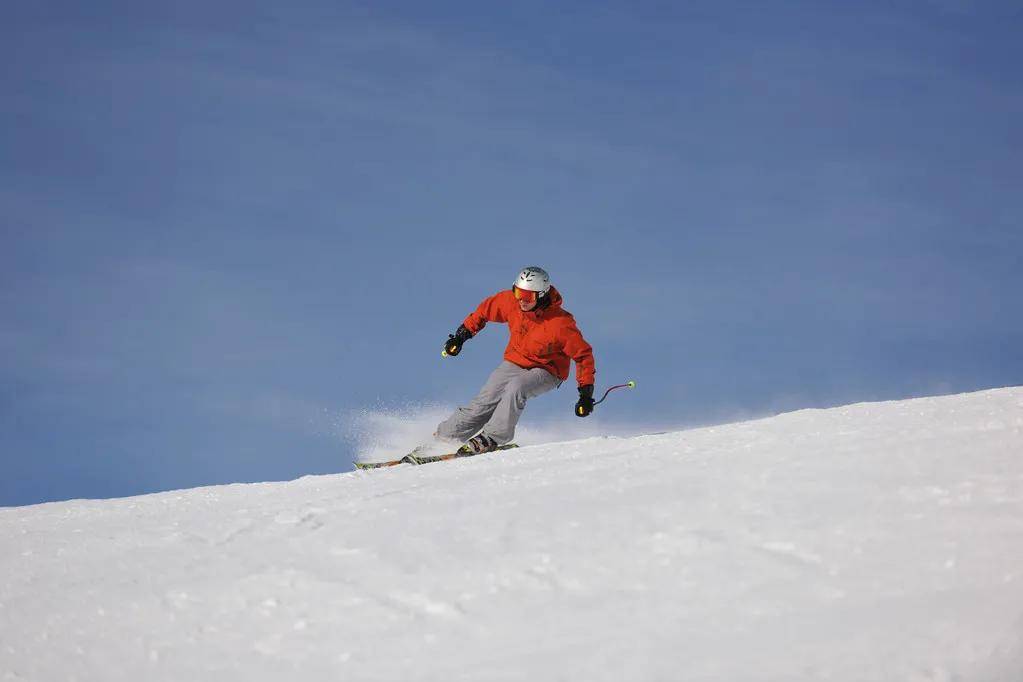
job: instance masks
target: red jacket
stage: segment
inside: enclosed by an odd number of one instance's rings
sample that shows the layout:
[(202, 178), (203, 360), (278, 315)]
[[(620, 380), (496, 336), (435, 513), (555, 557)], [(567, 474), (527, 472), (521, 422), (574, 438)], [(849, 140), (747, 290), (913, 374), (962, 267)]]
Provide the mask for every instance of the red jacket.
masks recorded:
[(595, 365), (591, 346), (586, 342), (578, 328), (572, 315), (561, 307), (563, 300), (559, 292), (552, 286), (548, 293), (551, 303), (540, 311), (522, 312), (512, 290), (502, 291), (484, 300), (475, 311), (465, 318), (463, 324), (474, 335), (484, 328), (487, 322), (509, 323), (510, 338), (504, 354), (506, 360), (523, 368), (543, 368), (563, 381), (568, 379), (570, 360), (576, 361), (576, 376), (579, 386), (594, 384)]

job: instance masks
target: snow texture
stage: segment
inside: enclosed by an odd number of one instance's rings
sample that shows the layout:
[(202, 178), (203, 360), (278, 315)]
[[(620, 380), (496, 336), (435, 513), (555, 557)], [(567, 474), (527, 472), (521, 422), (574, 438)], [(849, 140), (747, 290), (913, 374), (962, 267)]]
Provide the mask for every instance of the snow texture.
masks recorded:
[(287, 483), (220, 486), (106, 501), (74, 501), (0, 510), (0, 680), (662, 680), (1023, 681), (1023, 387), (970, 394), (804, 411), (731, 425), (628, 438), (587, 438), (437, 464), (306, 478)]

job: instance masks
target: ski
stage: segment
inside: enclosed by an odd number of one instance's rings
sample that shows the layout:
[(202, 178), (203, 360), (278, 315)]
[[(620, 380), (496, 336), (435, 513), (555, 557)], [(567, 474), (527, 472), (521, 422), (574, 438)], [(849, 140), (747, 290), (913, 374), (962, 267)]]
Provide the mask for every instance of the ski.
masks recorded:
[[(478, 456), (477, 454), (470, 451), (465, 451), (460, 448), (457, 452), (428, 456), (418, 456), (413, 453), (406, 455), (400, 459), (380, 462), (355, 462), (356, 468), (362, 470), (374, 469), (395, 466), (406, 463), (415, 465), (431, 463), (459, 458)], [(498, 447), (494, 452), (517, 448), (518, 446), (512, 442)], [(487, 453), (477, 453), (480, 454), (489, 454)]]
[[(461, 449), (453, 453), (431, 456), (415, 456), (415, 464), (423, 464), (449, 460), (459, 458), (477, 456), (477, 454), (470, 451), (463, 451)], [(492, 452), (496, 452), (515, 448), (519, 447), (513, 443), (502, 445)], [(490, 454), (488, 453), (477, 453), (480, 454)]]

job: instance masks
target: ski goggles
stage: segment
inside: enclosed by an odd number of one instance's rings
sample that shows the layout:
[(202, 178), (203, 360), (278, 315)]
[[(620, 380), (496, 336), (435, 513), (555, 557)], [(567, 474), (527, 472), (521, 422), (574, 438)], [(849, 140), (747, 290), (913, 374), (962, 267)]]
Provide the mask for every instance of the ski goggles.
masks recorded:
[(513, 286), (513, 292), (517, 300), (529, 303), (537, 301), (539, 295), (538, 292), (523, 289)]

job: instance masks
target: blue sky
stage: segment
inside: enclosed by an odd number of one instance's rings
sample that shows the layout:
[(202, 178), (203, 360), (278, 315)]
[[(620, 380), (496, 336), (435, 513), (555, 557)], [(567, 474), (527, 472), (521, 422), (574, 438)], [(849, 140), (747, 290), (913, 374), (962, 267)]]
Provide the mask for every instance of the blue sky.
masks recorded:
[[(1023, 384), (1023, 75), (1023, 14), (1016, 3), (917, 2), (473, 3), (172, 3), (20, 3), (7, 10), (0, 35), (0, 505), (131, 494), (214, 483), (279, 479), (351, 469), (352, 446), (339, 426), (352, 411), (469, 399), (499, 359), (506, 332), (490, 328), (455, 361), (439, 358), (440, 343), (480, 299), (510, 284), (519, 268), (536, 263), (548, 269), (597, 354), (598, 388), (632, 378), (641, 387), (597, 419), (682, 426), (808, 407)], [(525, 419), (573, 420), (571, 384), (532, 405)]]

